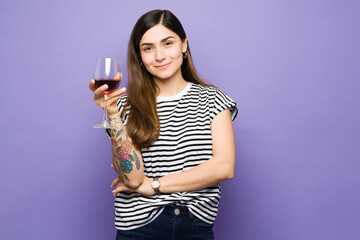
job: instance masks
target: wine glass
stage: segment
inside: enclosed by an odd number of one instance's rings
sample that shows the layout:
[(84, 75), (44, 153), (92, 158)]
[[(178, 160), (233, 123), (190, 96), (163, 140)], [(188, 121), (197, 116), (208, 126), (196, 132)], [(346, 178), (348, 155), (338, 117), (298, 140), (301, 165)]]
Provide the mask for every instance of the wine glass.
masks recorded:
[(109, 58), (101, 57), (97, 59), (94, 73), (95, 87), (97, 88), (107, 83), (108, 88), (103, 94), (105, 102), (103, 119), (102, 123), (92, 126), (95, 128), (100, 128), (111, 129), (116, 127), (110, 124), (108, 119), (107, 112), (107, 96), (110, 92), (114, 91), (119, 87), (121, 80), (120, 66), (118, 58)]

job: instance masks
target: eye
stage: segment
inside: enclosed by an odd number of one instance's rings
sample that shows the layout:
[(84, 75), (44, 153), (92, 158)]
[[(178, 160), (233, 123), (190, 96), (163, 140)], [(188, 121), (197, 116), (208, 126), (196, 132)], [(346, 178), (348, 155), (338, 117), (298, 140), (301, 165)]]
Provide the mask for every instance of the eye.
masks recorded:
[(147, 52), (145, 51), (151, 51), (152, 49), (152, 47), (150, 46), (146, 46), (148, 47), (145, 47), (144, 46), (143, 51)]
[(171, 41), (167, 41), (166, 43), (165, 41), (165, 46), (169, 46), (173, 43)]

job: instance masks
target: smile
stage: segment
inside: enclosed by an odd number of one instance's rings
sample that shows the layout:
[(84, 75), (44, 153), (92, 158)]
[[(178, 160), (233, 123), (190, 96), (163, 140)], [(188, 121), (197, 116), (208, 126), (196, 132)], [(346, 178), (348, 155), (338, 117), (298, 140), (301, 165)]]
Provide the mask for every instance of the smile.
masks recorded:
[(154, 66), (158, 69), (166, 69), (171, 63), (172, 62), (162, 65)]

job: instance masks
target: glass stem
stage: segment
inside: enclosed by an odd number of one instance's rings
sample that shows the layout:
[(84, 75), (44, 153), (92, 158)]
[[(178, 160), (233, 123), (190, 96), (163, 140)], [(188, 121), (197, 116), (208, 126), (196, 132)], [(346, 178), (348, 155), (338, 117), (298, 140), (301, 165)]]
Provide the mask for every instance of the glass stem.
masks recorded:
[(105, 94), (104, 97), (105, 103), (104, 107), (104, 111), (103, 122), (110, 122), (108, 121), (107, 110), (107, 94)]

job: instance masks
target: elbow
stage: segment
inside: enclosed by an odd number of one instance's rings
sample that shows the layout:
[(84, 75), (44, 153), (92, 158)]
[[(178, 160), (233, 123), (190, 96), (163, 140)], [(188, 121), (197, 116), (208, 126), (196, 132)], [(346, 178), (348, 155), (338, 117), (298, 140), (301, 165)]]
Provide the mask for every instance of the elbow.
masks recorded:
[(234, 178), (234, 164), (227, 164), (223, 166), (222, 175), (222, 181), (230, 180)]
[(224, 179), (225, 180), (230, 180), (234, 178), (234, 168), (229, 168), (229, 170), (228, 168), (226, 172), (225, 170)]
[(229, 173), (226, 180), (230, 180), (234, 178), (234, 170), (233, 170), (230, 172)]

